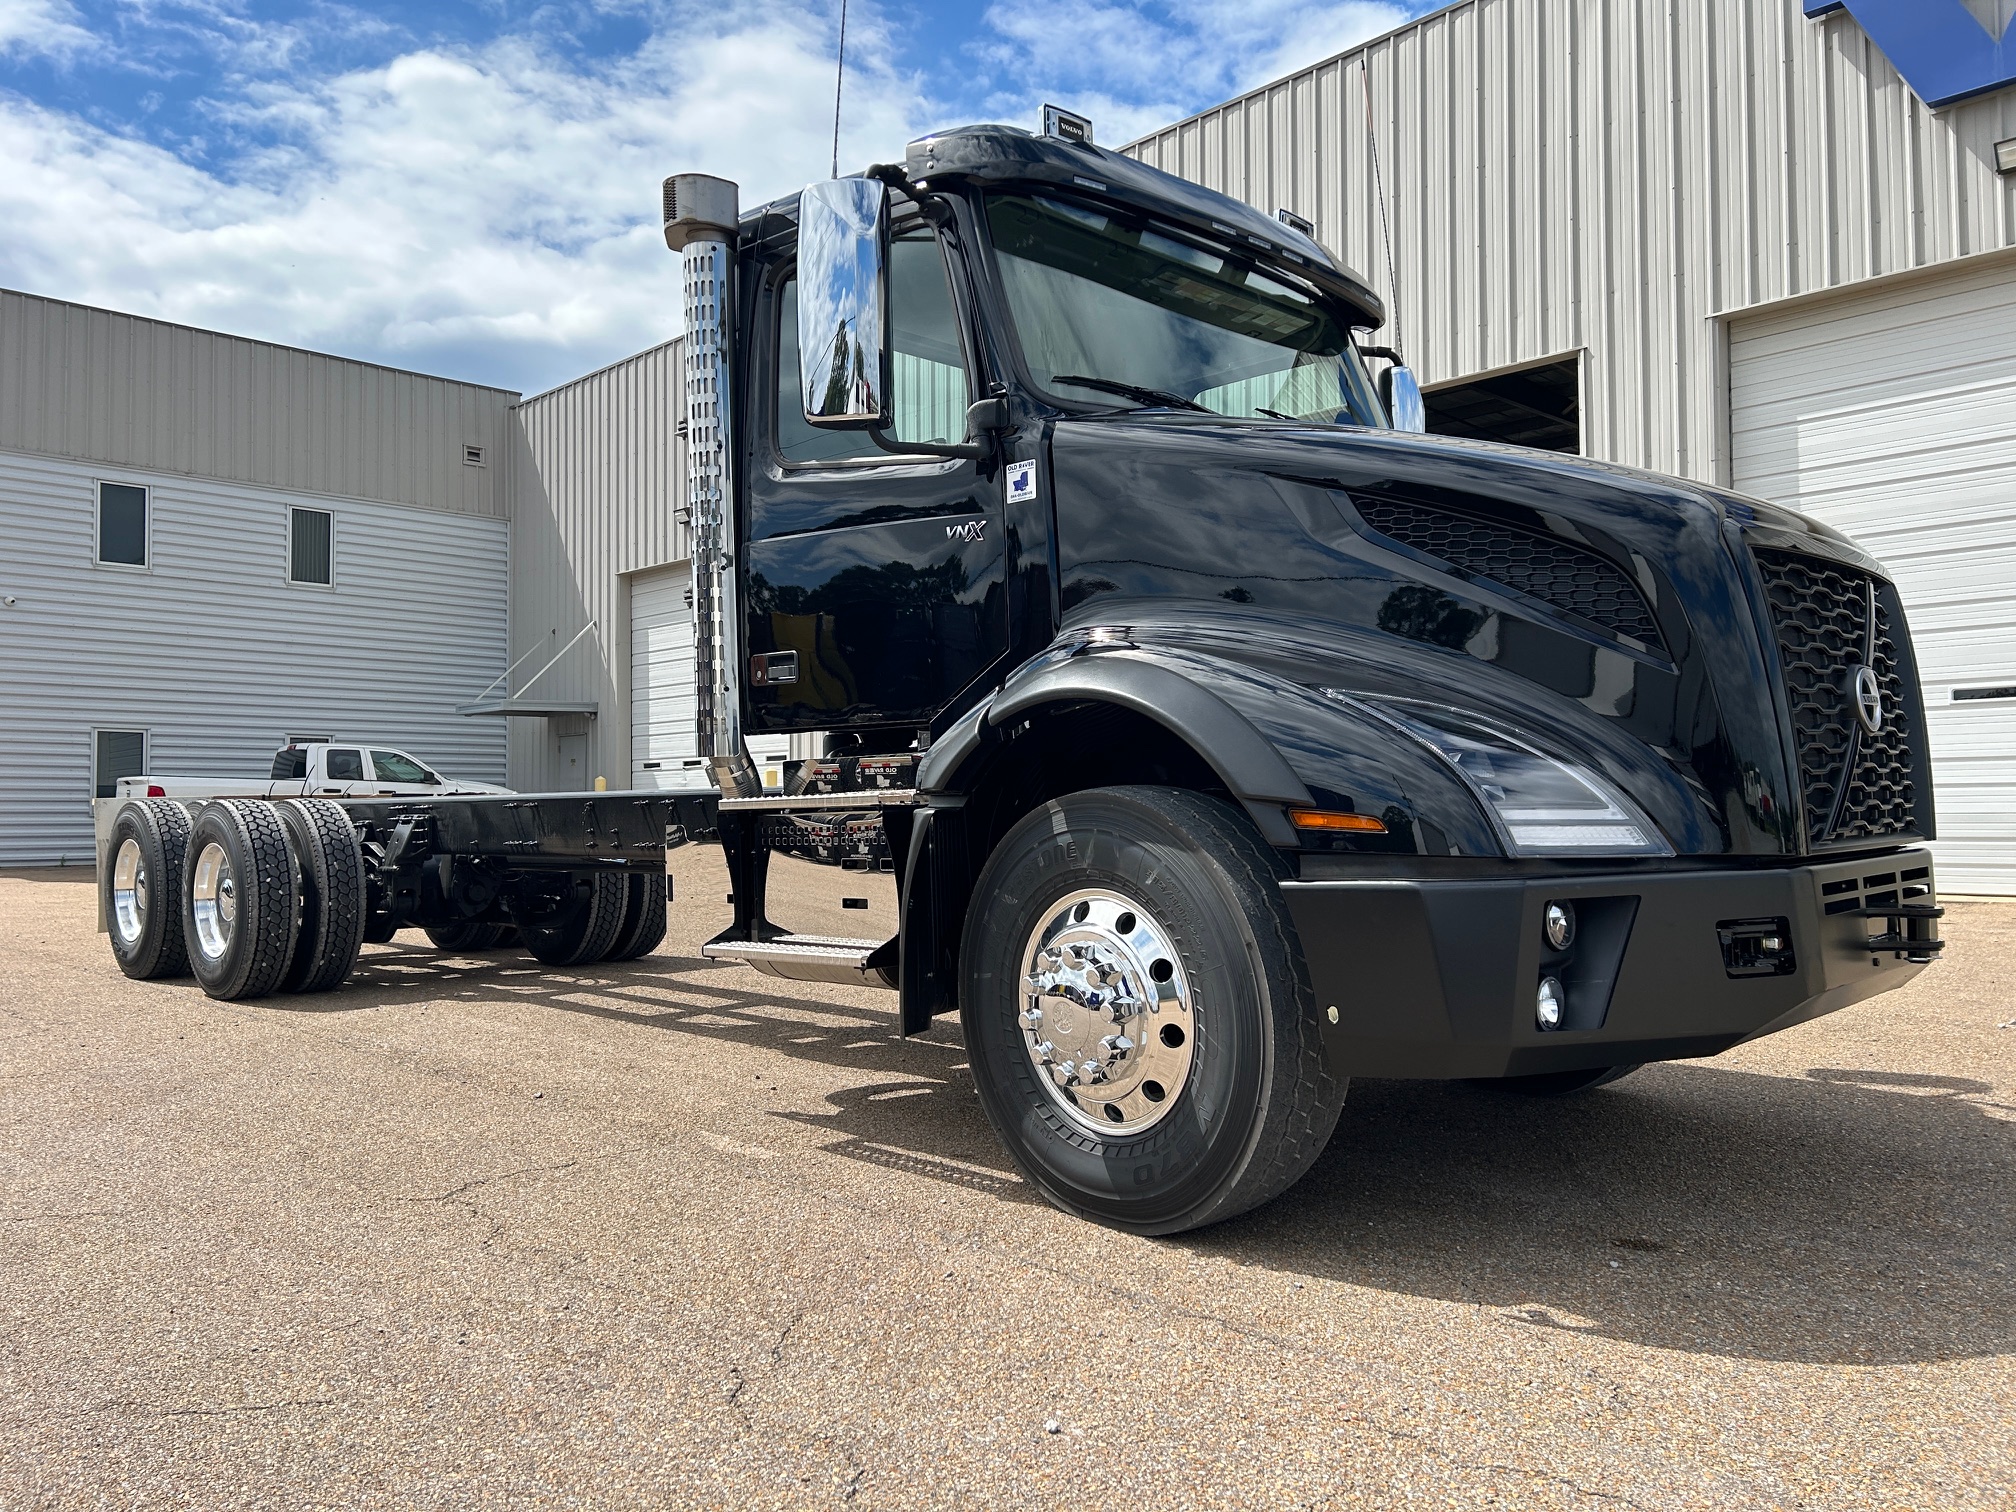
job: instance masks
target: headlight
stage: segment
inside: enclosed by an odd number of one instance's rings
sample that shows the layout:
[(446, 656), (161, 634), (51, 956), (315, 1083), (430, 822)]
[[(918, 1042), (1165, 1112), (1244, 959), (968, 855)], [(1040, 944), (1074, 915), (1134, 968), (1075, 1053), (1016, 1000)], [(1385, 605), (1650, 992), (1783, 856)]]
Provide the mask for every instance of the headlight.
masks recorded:
[(1632, 803), (1601, 777), (1581, 766), (1546, 756), (1514, 737), (1443, 710), (1417, 705), (1367, 701), (1331, 694), (1401, 726), (1441, 755), (1481, 800), (1509, 854), (1517, 856), (1669, 856), (1674, 853), (1659, 831)]

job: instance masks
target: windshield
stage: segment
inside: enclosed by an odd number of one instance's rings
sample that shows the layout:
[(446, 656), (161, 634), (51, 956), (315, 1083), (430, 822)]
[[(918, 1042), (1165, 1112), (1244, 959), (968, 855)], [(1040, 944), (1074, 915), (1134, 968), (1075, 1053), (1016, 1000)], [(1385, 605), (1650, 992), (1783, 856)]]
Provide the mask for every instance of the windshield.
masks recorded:
[(1316, 296), (1260, 269), (1106, 211), (1044, 197), (1003, 195), (989, 198), (988, 217), (995, 257), (1031, 375), (1042, 389), (1075, 402), (1179, 403), (1225, 415), (1383, 427), (1387, 424), (1343, 319)]

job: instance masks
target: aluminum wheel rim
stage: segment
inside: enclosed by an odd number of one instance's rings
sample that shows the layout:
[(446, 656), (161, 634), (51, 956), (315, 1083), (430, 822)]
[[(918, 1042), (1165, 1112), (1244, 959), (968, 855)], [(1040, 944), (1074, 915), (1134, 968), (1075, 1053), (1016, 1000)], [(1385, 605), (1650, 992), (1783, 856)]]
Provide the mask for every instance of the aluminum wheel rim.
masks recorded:
[(228, 950), (235, 932), (237, 901), (234, 877), (228, 856), (221, 845), (212, 841), (204, 847), (197, 860), (191, 888), (193, 916), (199, 949), (207, 960), (217, 960)]
[(149, 880), (138, 841), (129, 837), (121, 845), (116, 855), (113, 882), (113, 913), (114, 925), (122, 942), (130, 946), (138, 940), (144, 928), (146, 912), (149, 905)]
[(1165, 928), (1140, 904), (1109, 889), (1076, 892), (1058, 901), (1027, 940), (1021, 961), (1021, 1033), (1038, 1079), (1058, 1111), (1076, 1127), (1104, 1138), (1137, 1135), (1157, 1126), (1175, 1106), (1191, 1072), (1195, 1050), (1194, 1008), (1181, 959)]

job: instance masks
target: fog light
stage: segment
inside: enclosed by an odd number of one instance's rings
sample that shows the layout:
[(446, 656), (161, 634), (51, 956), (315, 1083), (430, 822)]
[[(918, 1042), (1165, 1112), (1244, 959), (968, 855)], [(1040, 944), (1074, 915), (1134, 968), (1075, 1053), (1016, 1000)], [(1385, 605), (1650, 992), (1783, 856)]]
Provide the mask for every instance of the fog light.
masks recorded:
[(1572, 943), (1575, 933), (1575, 917), (1572, 904), (1565, 902), (1549, 902), (1545, 908), (1543, 918), (1543, 934), (1549, 948), (1556, 951), (1563, 951)]
[(1564, 1007), (1564, 993), (1559, 979), (1550, 976), (1540, 982), (1536, 1000), (1536, 1020), (1541, 1030), (1553, 1030), (1561, 1026)]

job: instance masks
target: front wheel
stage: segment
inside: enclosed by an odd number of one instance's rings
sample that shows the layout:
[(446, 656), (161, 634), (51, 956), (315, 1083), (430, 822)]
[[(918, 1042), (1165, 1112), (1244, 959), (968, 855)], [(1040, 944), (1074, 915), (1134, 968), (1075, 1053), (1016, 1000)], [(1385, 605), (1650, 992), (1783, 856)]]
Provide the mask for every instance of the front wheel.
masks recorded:
[(962, 1024), (983, 1107), (1023, 1174), (1059, 1207), (1088, 1219), (1142, 1234), (1172, 1234), (1233, 1217), (1283, 1192), (1313, 1164), (1335, 1127), (1347, 1083), (1328, 1072), (1300, 945), (1277, 886), (1284, 869), (1242, 814), (1202, 795), (1164, 787), (1116, 787), (1065, 796), (1025, 816), (995, 848), (976, 887), (962, 947)]

